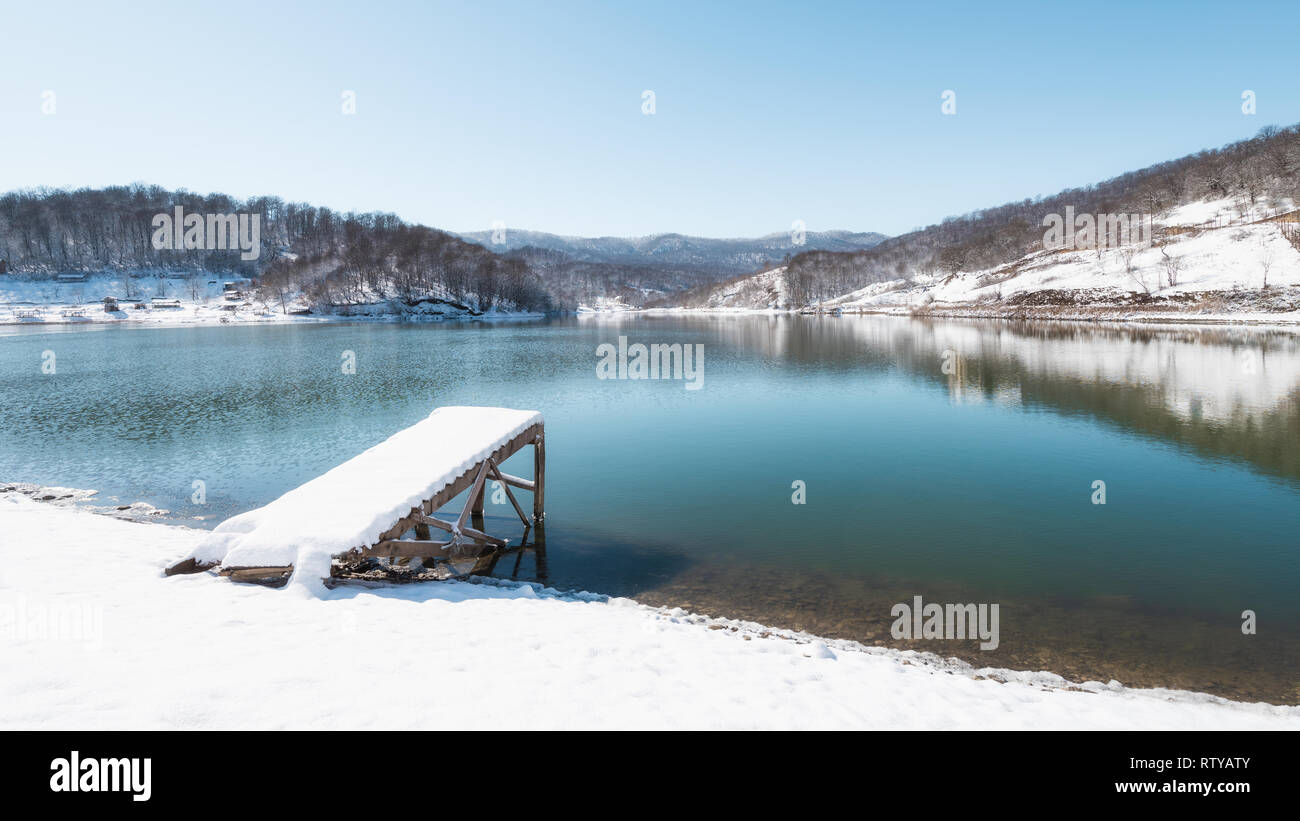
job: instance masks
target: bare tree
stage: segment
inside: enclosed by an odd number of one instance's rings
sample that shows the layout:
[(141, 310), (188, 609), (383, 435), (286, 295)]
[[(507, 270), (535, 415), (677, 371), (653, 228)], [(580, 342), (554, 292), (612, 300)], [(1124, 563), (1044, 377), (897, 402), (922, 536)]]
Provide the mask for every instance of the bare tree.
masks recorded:
[(1162, 265), (1164, 269), (1168, 286), (1173, 287), (1177, 286), (1182, 265), (1182, 258), (1175, 256), (1170, 256), (1165, 248), (1161, 246), (1162, 260)]
[(1270, 237), (1267, 233), (1260, 237), (1261, 254), (1260, 264), (1263, 275), (1263, 289), (1267, 290), (1269, 286), (1268, 281), (1269, 274), (1274, 260), (1273, 250), (1269, 241)]
[(1134, 274), (1135, 268), (1134, 260), (1136, 249), (1134, 246), (1130, 245), (1120, 249), (1120, 256), (1124, 269), (1125, 273), (1131, 276)]

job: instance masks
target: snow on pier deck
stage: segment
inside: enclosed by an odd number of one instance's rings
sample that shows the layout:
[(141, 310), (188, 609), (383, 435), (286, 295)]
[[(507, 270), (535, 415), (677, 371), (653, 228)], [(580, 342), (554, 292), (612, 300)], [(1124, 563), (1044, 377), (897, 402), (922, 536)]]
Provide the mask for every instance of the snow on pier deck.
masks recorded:
[[(463, 539), (486, 545), (504, 545), (502, 541), (465, 525), (470, 512), (481, 515), (485, 480), (490, 478), (534, 492), (534, 522), (542, 520), (543, 416), (535, 411), (488, 407), (451, 406), (435, 409), (430, 416), (270, 503), (222, 522), (194, 551), (190, 558), (170, 568), (169, 573), (196, 571), (219, 565), (225, 568), (285, 569), (306, 580), (330, 577), (333, 558), (348, 555), (404, 557), (435, 555)], [(535, 446), (535, 480), (524, 480), (500, 473), (498, 465), (529, 443)], [(433, 513), (468, 488), (472, 492), (460, 519), (454, 524), (431, 518)], [(430, 524), (451, 534), (448, 542), (435, 542), (427, 537)], [(413, 528), (422, 539), (401, 541), (400, 536)], [(522, 519), (529, 524), (520, 507), (514, 504)]]

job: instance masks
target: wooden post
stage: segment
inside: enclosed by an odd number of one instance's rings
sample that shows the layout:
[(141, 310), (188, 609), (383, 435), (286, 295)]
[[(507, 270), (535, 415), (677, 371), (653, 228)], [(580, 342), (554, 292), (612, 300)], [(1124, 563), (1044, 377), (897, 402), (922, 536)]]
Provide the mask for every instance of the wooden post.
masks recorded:
[(414, 531), (417, 539), (426, 541), (431, 539), (431, 534), (428, 524), (422, 521), (423, 516), (423, 512), (421, 508), (413, 508), (408, 518), (415, 520)]
[(485, 498), (487, 489), (486, 486), (471, 498), (471, 514), (476, 520), (481, 521), (484, 515)]
[(544, 495), (545, 459), (544, 434), (539, 432), (534, 442), (534, 512), (533, 517), (534, 523), (541, 523), (544, 519)]

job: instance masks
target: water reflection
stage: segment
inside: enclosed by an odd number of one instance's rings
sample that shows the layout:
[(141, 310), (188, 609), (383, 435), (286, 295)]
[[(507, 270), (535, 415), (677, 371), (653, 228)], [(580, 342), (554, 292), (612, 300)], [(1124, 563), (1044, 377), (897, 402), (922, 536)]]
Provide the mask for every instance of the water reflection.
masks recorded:
[[(842, 372), (900, 368), (917, 377), (944, 385), (954, 403), (1028, 405), (1067, 414), (1082, 414), (1146, 436), (1162, 439), (1210, 456), (1238, 460), (1270, 474), (1300, 480), (1300, 334), (1286, 329), (1244, 326), (1166, 326), (1090, 323), (917, 319), (889, 317), (692, 316), (672, 315), (671, 319), (736, 350), (815, 369)], [(584, 323), (647, 327), (665, 319), (592, 319)]]

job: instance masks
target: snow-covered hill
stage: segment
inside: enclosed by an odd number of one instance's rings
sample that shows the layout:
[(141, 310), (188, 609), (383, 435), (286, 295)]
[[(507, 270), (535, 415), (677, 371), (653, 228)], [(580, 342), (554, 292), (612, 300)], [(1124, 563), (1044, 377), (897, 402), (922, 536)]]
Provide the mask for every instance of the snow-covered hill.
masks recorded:
[(1155, 220), (1155, 241), (1145, 248), (1135, 244), (1104, 250), (1037, 250), (1001, 267), (941, 275), (913, 272), (809, 305), (791, 305), (785, 267), (733, 279), (689, 293), (687, 307), (759, 310), (779, 308), (852, 313), (858, 312), (968, 316), (1026, 316), (1060, 318), (1153, 318), (1252, 319), (1300, 323), (1300, 213), (1290, 201), (1250, 204), (1235, 198), (1186, 204)]
[(1257, 209), (1240, 217), (1239, 203), (1222, 200), (1192, 204), (1175, 210), (1161, 222), (1163, 238), (1147, 248), (1131, 246), (1101, 251), (1038, 251), (999, 268), (882, 283), (822, 304), (846, 311), (925, 312), (943, 314), (987, 313), (997, 315), (1090, 316), (1133, 313), (1180, 314), (1207, 317), (1257, 315), (1300, 322), (1300, 249), (1284, 234), (1300, 228), (1295, 210), (1270, 218)]

